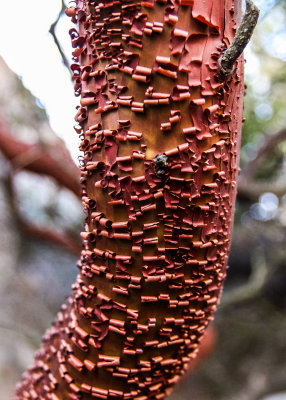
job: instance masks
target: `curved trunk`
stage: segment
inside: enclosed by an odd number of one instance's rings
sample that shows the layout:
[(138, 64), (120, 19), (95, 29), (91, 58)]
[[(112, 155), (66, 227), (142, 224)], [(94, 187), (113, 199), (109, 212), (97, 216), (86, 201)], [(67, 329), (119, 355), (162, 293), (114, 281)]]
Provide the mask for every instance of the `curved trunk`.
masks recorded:
[(237, 156), (242, 117), (243, 80), (242, 59), (238, 62), (231, 76), (226, 81), (218, 72), (218, 58), (233, 38), (241, 7), (239, 0), (175, 0), (111, 1), (77, 0), (76, 7), (66, 11), (79, 24), (79, 34), (72, 30), (74, 56), (80, 63), (73, 66), (76, 94), (81, 94), (81, 103), (76, 118), (81, 139), (83, 200), (86, 216), (85, 231), (82, 235), (84, 247), (79, 264), (80, 273), (73, 289), (74, 293), (59, 314), (53, 327), (46, 333), (42, 347), (36, 356), (34, 366), (25, 374), (14, 399), (135, 399), (161, 399), (168, 393), (197, 352), (199, 341), (214, 313), (222, 288), (229, 249), (237, 175)]

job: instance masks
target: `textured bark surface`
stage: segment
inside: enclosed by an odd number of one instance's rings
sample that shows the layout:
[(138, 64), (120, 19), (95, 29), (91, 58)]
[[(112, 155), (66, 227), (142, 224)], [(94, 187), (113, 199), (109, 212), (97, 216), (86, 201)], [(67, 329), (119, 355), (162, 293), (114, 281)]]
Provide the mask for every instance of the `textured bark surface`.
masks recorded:
[(34, 366), (26, 373), (16, 392), (14, 400), (33, 399), (138, 399), (163, 399), (197, 353), (199, 341), (214, 313), (224, 281), (231, 232), (237, 173), (237, 156), (241, 126), (243, 86), (242, 59), (237, 63), (232, 76), (225, 81), (218, 71), (218, 58), (232, 40), (240, 14), (240, 2), (235, 0), (132, 1), (106, 1), (78, 0), (68, 13), (79, 25), (79, 32), (72, 30), (75, 57), (80, 63), (73, 66), (76, 93), (81, 95), (81, 104), (76, 117), (84, 156), (82, 162), (83, 203), (86, 213), (85, 231), (82, 235), (84, 246), (79, 264), (80, 273), (73, 288), (74, 292), (58, 316), (54, 325), (45, 335), (43, 345), (36, 357)]

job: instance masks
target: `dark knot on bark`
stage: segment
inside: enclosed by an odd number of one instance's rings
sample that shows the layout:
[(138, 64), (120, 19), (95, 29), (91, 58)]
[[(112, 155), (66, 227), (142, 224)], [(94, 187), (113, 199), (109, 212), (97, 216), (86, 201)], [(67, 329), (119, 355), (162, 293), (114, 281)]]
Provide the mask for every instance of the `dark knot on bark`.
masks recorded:
[(168, 169), (168, 157), (164, 154), (160, 154), (156, 156), (155, 157), (153, 160), (155, 163), (155, 170), (157, 175), (161, 178), (165, 175)]

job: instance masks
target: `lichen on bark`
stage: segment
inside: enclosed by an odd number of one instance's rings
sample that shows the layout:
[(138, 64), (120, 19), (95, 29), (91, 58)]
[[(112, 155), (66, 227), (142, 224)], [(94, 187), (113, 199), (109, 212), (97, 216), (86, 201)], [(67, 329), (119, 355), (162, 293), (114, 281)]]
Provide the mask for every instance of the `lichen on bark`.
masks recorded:
[(228, 76), (232, 72), (234, 64), (238, 58), (242, 53), (244, 49), (248, 43), (251, 37), (258, 20), (259, 14), (259, 10), (254, 3), (250, 0), (246, 0), (246, 10), (244, 14), (240, 25), (232, 42), (228, 48), (224, 51), (219, 61), (222, 75)]

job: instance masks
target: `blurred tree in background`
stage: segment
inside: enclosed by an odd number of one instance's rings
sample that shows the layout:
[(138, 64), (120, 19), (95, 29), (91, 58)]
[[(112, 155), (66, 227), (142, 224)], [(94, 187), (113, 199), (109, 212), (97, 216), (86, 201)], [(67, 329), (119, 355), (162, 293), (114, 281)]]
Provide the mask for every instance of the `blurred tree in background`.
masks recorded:
[[(261, 9), (261, 17), (250, 47), (246, 53), (246, 77), (245, 120), (242, 137), (241, 166), (230, 267), (223, 297), (210, 336), (210, 344), (207, 348), (208, 357), (176, 389), (172, 396), (174, 400), (190, 398), (197, 400), (281, 400), (286, 398), (286, 219), (286, 1), (255, 1)], [(38, 102), (1, 60), (0, 65), (0, 223), (0, 289), (1, 293), (0, 328), (1, 347), (0, 356), (0, 384), (3, 399), (8, 398), (21, 374), (32, 360), (34, 351), (38, 348), (43, 333), (50, 324), (76, 276), (76, 262), (80, 247), (79, 235), (83, 221), (78, 194), (78, 171), (63, 143), (50, 128), (46, 114)]]

